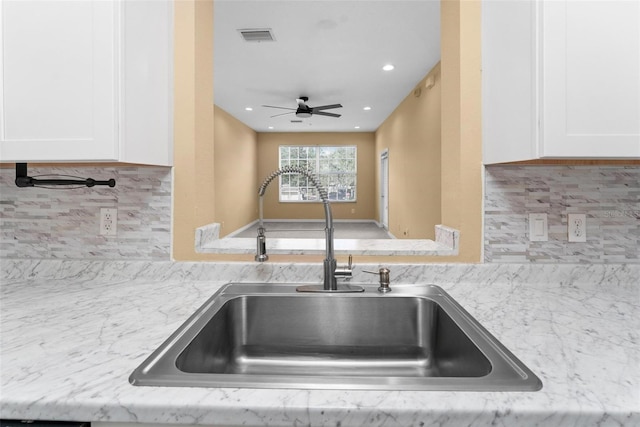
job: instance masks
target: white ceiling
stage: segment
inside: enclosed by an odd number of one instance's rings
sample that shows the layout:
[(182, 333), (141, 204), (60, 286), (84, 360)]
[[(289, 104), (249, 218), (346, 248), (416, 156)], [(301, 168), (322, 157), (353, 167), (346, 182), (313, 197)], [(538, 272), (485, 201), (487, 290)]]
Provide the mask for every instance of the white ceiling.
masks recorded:
[[(258, 132), (296, 132), (375, 131), (415, 86), (440, 59), (440, 0), (291, 0), (287, 1), (271, 0), (248, 1), (242, 0), (214, 0), (214, 94), (215, 104)], [(341, 114), (340, 118), (314, 116), (299, 123), (291, 123), (292, 119), (299, 119), (293, 114), (272, 118), (270, 116), (288, 111), (261, 107), (267, 105), (296, 108), (296, 97), (309, 96), (307, 105), (311, 107), (339, 103), (344, 107), (325, 111)], [(248, 28), (271, 28), (276, 40), (272, 42), (245, 42), (237, 30)], [(395, 66), (394, 71), (383, 71), (382, 66), (389, 63)], [(369, 111), (362, 110), (366, 106), (372, 107)], [(245, 111), (250, 106), (254, 111)]]

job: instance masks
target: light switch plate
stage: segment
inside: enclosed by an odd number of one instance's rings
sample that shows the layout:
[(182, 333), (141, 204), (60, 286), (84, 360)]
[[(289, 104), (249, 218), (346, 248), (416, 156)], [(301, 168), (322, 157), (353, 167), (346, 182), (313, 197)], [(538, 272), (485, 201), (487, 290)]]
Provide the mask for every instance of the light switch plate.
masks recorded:
[(529, 213), (529, 241), (548, 241), (548, 232), (547, 213)]

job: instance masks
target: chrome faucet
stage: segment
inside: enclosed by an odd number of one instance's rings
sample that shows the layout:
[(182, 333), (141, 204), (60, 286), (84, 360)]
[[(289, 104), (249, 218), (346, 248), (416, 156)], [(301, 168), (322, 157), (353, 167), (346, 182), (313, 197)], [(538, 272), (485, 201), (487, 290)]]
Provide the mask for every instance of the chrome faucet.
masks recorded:
[(302, 292), (361, 292), (365, 289), (361, 287), (342, 284), (338, 287), (337, 277), (350, 278), (352, 269), (352, 260), (350, 256), (348, 266), (338, 268), (334, 253), (333, 219), (327, 192), (319, 183), (316, 177), (304, 168), (296, 166), (285, 166), (273, 172), (267, 177), (259, 188), (258, 192), (259, 196), (259, 223), (257, 241), (257, 253), (255, 257), (256, 261), (262, 262), (267, 260), (265, 231), (263, 221), (263, 197), (267, 187), (276, 177), (286, 173), (290, 173), (299, 174), (305, 176), (316, 189), (324, 205), (325, 219), (325, 227), (326, 255), (323, 263), (324, 281), (322, 286), (318, 285), (309, 285), (297, 287), (297, 291)]

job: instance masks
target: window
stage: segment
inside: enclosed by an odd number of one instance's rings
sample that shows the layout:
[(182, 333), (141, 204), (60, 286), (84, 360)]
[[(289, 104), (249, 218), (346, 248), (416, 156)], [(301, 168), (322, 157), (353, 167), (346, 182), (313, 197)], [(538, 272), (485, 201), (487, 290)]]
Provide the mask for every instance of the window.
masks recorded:
[[(312, 174), (318, 176), (320, 184), (326, 189), (330, 201), (345, 202), (356, 202), (356, 194), (357, 150), (355, 146), (279, 146), (280, 168), (287, 166), (299, 166), (305, 168)], [(308, 202), (321, 201), (317, 191), (305, 176), (297, 174), (284, 174), (280, 176), (279, 197), (280, 202)]]

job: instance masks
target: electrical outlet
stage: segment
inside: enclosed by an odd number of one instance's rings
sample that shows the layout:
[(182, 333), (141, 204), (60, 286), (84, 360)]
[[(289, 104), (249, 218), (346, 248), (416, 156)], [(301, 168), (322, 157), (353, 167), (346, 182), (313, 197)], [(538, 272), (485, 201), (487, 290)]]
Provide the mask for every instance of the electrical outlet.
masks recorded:
[(586, 242), (586, 214), (568, 214), (568, 242)]
[(113, 208), (101, 208), (100, 213), (100, 235), (109, 236), (115, 236), (117, 233), (117, 209)]

